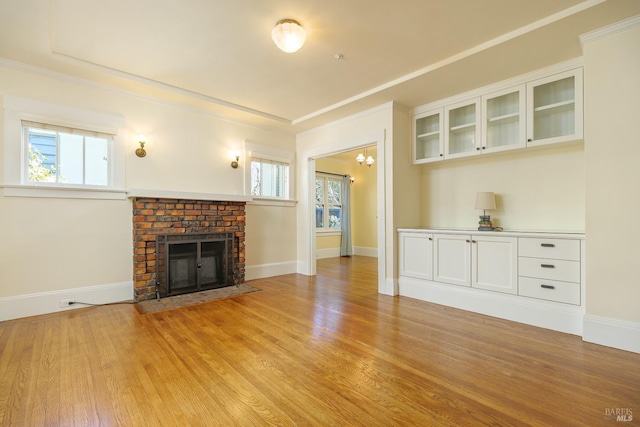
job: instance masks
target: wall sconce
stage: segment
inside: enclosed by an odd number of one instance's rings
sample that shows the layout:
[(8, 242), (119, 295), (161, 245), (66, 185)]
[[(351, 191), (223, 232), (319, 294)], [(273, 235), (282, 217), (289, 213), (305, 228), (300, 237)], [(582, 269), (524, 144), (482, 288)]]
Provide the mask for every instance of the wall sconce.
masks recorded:
[(237, 169), (239, 165), (239, 162), (240, 156), (237, 152), (232, 153), (232, 154), (235, 159), (231, 161), (231, 166), (233, 169)]
[(350, 176), (350, 182), (352, 185), (355, 181), (355, 177), (354, 176)]
[(147, 139), (145, 135), (140, 134), (139, 136), (138, 134), (138, 140), (140, 147), (135, 150), (135, 154), (139, 157), (141, 158), (146, 156), (146, 151), (144, 148), (144, 146), (147, 141)]

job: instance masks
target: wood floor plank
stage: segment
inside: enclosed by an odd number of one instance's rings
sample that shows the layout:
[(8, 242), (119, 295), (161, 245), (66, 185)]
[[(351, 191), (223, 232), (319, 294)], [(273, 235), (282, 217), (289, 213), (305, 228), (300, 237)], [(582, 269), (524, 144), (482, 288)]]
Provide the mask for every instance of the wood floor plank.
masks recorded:
[(261, 292), (152, 314), (141, 314), (131, 305), (94, 307), (0, 323), (0, 426), (162, 426), (232, 426), (261, 425), (284, 426), (389, 426), (393, 425), (458, 426), (494, 425), (499, 426), (608, 426), (605, 408), (631, 408), (640, 412), (640, 355), (586, 343), (578, 337), (402, 297), (377, 294), (377, 264), (374, 258), (353, 257), (318, 260), (318, 277), (290, 275), (251, 281)]

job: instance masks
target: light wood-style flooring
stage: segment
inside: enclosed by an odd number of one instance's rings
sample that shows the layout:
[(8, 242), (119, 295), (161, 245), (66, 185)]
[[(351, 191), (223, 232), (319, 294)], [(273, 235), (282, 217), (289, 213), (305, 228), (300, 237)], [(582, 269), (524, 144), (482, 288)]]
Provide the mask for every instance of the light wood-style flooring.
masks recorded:
[(483, 425), (586, 426), (611, 426), (620, 424), (607, 419), (607, 408), (632, 408), (635, 424), (640, 417), (640, 355), (582, 342), (581, 338), (401, 297), (384, 296), (376, 293), (376, 259), (361, 257), (319, 260), (317, 277), (289, 275), (249, 282), (263, 291), (223, 300), (152, 314), (140, 314), (132, 304), (94, 307), (0, 323), (0, 426), (479, 426)]

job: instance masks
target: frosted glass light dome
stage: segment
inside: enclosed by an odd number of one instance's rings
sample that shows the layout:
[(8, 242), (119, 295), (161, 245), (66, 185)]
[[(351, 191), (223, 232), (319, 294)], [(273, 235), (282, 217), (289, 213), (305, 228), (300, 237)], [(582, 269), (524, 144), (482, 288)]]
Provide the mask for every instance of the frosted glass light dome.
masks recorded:
[(306, 32), (299, 22), (292, 19), (281, 19), (272, 30), (272, 39), (278, 48), (287, 53), (292, 53), (298, 51), (304, 44), (306, 37)]

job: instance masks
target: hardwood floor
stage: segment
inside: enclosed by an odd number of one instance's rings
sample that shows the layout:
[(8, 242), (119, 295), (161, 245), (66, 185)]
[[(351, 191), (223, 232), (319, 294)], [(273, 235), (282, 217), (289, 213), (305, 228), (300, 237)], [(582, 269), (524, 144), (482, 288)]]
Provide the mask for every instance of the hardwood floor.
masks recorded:
[(375, 258), (353, 257), (318, 261), (318, 277), (291, 275), (252, 281), (262, 291), (229, 299), (152, 314), (140, 314), (133, 305), (118, 305), (88, 308), (0, 323), (0, 425), (5, 426), (251, 426), (255, 425), (300, 426), (388, 426), (392, 425), (455, 426), (499, 425), (578, 426), (616, 425), (607, 416), (607, 408), (631, 409), (636, 420), (640, 415), (640, 355), (582, 342), (581, 338), (400, 297), (377, 295)]

